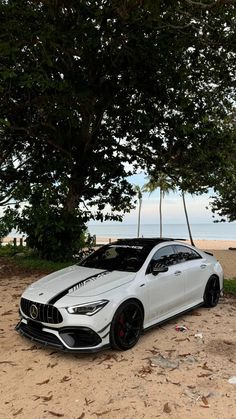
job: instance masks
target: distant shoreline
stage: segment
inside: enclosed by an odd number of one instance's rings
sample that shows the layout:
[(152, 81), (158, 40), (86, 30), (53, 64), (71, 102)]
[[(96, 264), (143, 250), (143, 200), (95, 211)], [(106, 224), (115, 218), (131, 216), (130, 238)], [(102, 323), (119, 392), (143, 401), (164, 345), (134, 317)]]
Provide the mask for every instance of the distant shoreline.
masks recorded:
[[(199, 248), (199, 249), (208, 250), (228, 250), (231, 246), (232, 248), (236, 247), (236, 240), (194, 240), (195, 246)], [(96, 239), (96, 243), (100, 245), (103, 244), (107, 244), (110, 242), (108, 241), (113, 241), (117, 240), (117, 237), (110, 237), (112, 238), (104, 237), (97, 237)], [(183, 243), (189, 244), (191, 243), (187, 240)]]
[[(236, 249), (236, 241), (235, 239), (229, 240), (217, 239), (213, 240), (209, 239), (202, 239), (200, 240), (194, 240), (195, 246), (199, 248), (199, 249), (208, 250), (227, 250), (231, 247)], [(113, 236), (111, 234), (111, 237), (105, 236), (96, 236), (96, 244), (101, 245), (108, 244), (109, 242), (117, 240), (117, 239), (121, 237)], [(9, 243), (13, 244), (15, 237), (17, 240), (17, 245), (21, 244), (20, 243), (20, 239), (23, 238), (23, 243), (25, 239), (25, 236), (13, 235), (12, 236), (8, 236), (3, 239), (3, 243), (4, 245)], [(189, 244), (190, 244), (188, 239), (183, 242)]]

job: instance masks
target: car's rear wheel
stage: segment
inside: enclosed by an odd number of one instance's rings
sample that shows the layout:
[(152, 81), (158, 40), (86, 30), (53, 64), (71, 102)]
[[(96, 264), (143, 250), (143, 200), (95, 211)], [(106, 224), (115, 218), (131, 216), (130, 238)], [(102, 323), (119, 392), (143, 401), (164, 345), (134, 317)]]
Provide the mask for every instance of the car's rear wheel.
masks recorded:
[(215, 307), (218, 303), (220, 296), (220, 289), (219, 280), (217, 276), (211, 276), (208, 281), (205, 289), (204, 296), (204, 305), (207, 307)]
[(133, 300), (127, 300), (118, 308), (113, 318), (111, 326), (110, 337), (110, 341), (112, 349), (126, 350), (130, 349), (137, 343), (142, 332), (143, 326), (143, 313), (142, 309), (140, 305), (137, 301)]

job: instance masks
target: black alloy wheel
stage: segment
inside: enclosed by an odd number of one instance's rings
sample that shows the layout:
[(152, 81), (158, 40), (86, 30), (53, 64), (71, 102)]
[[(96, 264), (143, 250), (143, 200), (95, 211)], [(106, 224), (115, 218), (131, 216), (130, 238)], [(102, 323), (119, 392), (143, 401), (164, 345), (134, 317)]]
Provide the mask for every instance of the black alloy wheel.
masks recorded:
[(207, 307), (214, 307), (218, 304), (220, 296), (220, 290), (219, 281), (218, 277), (214, 276), (213, 276), (211, 277), (210, 277), (207, 283), (204, 294), (204, 305)]
[(143, 314), (142, 309), (138, 302), (134, 300), (126, 300), (117, 310), (113, 318), (111, 326), (110, 337), (110, 341), (112, 349), (126, 350), (130, 349), (137, 343), (142, 332), (143, 326)]

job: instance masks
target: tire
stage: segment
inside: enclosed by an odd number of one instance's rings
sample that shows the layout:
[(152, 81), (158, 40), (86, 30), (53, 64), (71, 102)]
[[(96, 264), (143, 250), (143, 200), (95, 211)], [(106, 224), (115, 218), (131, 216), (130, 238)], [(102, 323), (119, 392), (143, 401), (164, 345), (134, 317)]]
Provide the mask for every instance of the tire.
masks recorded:
[(118, 308), (113, 318), (111, 326), (110, 337), (110, 344), (113, 349), (123, 350), (127, 350), (131, 348), (136, 345), (142, 332), (143, 326), (143, 313), (142, 309), (140, 305), (137, 301), (133, 300), (127, 300)]
[(204, 306), (207, 307), (214, 307), (218, 304), (220, 296), (220, 289), (219, 280), (217, 276), (214, 276), (210, 277), (207, 283), (204, 294)]

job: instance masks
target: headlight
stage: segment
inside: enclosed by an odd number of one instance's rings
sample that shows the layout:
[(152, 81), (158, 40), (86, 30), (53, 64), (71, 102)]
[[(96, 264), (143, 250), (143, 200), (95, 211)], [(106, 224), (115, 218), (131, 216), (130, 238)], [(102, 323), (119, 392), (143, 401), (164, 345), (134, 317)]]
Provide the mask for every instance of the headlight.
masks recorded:
[(91, 316), (93, 315), (102, 309), (108, 302), (108, 300), (102, 300), (98, 301), (89, 303), (81, 304), (76, 306), (68, 307), (66, 308), (69, 313), (72, 314), (87, 315)]

